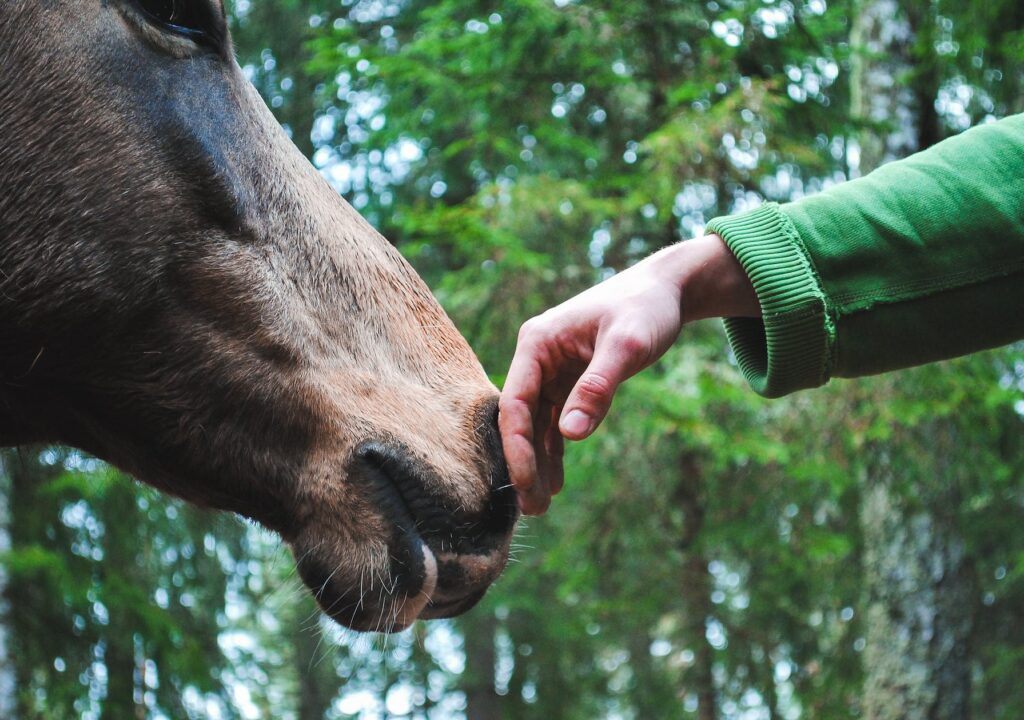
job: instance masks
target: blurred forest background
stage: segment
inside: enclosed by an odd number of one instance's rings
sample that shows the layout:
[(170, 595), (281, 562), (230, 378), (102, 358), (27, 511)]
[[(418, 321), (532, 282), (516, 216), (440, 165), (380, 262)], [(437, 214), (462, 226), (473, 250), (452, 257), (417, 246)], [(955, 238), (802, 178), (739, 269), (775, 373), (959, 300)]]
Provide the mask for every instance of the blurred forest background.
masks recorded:
[[(5, 452), (0, 473), (0, 718), (232, 718), (290, 720), (341, 718), (596, 719), (1021, 718), (1024, 704), (1024, 345), (909, 372), (831, 386), (769, 403), (752, 394), (737, 372), (717, 322), (688, 327), (668, 357), (627, 385), (595, 438), (568, 451), (566, 488), (547, 517), (523, 522), (515, 561), (477, 610), (458, 620), (423, 624), (394, 637), (358, 636), (322, 621), (275, 536), (233, 518), (194, 511), (71, 449), (27, 447)], [(302, 149), (333, 184), (416, 264), (500, 385), (520, 322), (666, 244), (697, 236), (711, 217), (816, 192), (979, 123), (1024, 110), (1024, 3), (1014, 0), (236, 0), (230, 6), (239, 62)]]

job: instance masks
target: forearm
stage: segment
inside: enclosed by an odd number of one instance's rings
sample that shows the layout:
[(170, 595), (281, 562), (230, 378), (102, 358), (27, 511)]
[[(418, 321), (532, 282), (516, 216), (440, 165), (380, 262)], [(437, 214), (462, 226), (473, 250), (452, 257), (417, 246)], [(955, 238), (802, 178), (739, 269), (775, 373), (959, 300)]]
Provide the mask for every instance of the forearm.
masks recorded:
[(759, 392), (772, 396), (822, 384), (832, 375), (851, 376), (885, 371), (999, 345), (1024, 336), (1024, 146), (1024, 117), (1019, 116), (960, 135), (923, 153), (885, 167), (868, 176), (784, 207), (769, 205), (740, 217), (715, 219), (708, 227), (721, 233), (750, 276), (764, 311), (764, 321), (728, 320), (727, 330), (747, 377)]

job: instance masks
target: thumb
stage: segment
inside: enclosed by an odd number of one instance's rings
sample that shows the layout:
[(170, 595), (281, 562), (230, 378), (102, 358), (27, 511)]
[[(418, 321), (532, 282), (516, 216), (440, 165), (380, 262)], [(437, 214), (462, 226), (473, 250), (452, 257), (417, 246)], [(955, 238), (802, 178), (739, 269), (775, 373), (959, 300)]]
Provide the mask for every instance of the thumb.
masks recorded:
[(633, 338), (609, 335), (603, 338), (599, 337), (592, 360), (573, 388), (564, 405), (559, 424), (560, 434), (571, 440), (581, 440), (589, 436), (603, 420), (609, 409), (618, 386), (642, 366), (646, 351)]

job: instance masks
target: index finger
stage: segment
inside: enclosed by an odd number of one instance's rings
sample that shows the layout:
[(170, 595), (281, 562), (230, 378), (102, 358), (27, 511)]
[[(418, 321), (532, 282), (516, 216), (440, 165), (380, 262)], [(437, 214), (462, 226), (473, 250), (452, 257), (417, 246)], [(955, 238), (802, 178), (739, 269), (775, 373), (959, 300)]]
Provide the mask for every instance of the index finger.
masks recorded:
[(543, 376), (542, 369), (533, 349), (522, 341), (517, 347), (503, 388), (499, 405), (499, 427), (511, 482), (521, 496), (532, 488), (538, 479), (536, 451), (534, 445), (534, 421), (538, 408)]

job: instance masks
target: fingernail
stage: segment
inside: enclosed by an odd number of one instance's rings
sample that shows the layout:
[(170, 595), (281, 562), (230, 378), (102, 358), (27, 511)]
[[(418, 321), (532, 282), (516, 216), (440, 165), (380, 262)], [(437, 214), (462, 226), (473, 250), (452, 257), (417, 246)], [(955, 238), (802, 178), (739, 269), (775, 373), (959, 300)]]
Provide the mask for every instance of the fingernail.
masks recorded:
[(562, 431), (571, 435), (577, 436), (584, 435), (590, 430), (592, 419), (581, 410), (575, 409), (562, 418), (560, 425)]

